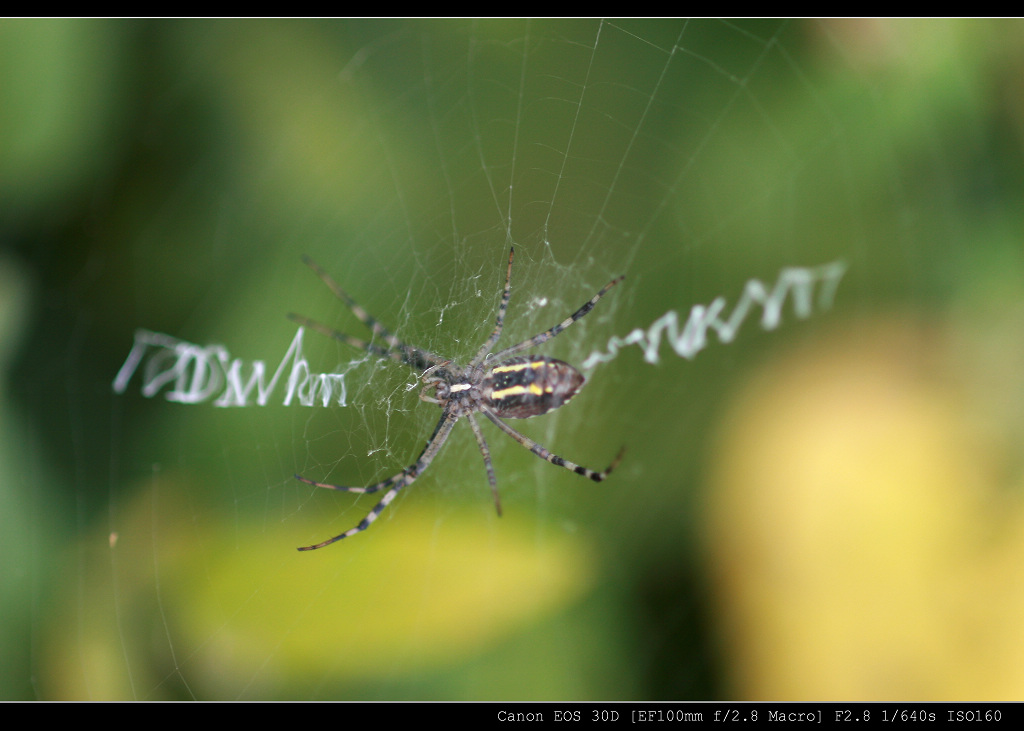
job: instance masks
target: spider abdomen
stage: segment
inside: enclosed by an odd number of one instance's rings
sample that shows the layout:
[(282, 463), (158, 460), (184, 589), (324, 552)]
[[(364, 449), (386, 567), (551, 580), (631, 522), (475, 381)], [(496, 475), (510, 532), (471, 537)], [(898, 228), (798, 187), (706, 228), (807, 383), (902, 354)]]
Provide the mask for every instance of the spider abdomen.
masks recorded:
[(527, 418), (547, 413), (567, 403), (578, 391), (584, 382), (584, 377), (571, 364), (545, 356), (527, 356), (509, 360), (495, 366), (483, 376), (483, 389), (490, 408), (497, 416), (508, 418)]

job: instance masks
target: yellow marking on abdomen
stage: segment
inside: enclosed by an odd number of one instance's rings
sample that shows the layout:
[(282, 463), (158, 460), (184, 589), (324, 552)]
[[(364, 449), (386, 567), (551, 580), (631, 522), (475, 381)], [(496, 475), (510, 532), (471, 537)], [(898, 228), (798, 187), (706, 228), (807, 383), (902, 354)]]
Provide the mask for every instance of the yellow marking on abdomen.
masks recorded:
[(507, 397), (528, 394), (539, 396), (543, 394), (545, 390), (536, 384), (531, 384), (528, 386), (516, 385), (492, 392), (492, 398), (500, 400)]
[(511, 373), (533, 368), (539, 368), (542, 366), (546, 365), (545, 361), (540, 360), (538, 361), (510, 364), (497, 366), (492, 369), (491, 373)]

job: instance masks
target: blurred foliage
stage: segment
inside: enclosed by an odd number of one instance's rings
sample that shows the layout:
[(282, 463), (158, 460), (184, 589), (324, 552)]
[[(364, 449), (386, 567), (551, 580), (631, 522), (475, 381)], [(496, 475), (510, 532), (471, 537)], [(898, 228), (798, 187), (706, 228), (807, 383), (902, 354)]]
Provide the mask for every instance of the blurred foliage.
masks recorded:
[[(0, 20), (0, 543), (0, 696), (7, 698), (543, 698), (990, 699), (1019, 697), (1022, 445), (1022, 244), (1024, 24), (1013, 21), (214, 21)], [(491, 439), (507, 515), (495, 518), (472, 436), (456, 436), (436, 465), (361, 539), (306, 556), (293, 549), (356, 523), (373, 502), (309, 489), (292, 476), (311, 467), (356, 484), (378, 479), (383, 465), (402, 465), (420, 447), (437, 413), (419, 405), (406, 374), (369, 366), (351, 374), (361, 396), (344, 409), (186, 407), (109, 389), (139, 326), (274, 364), (295, 331), (283, 314), (296, 310), (353, 328), (299, 260), (309, 252), (382, 319), (462, 357), (490, 328), (503, 255), (518, 245), (511, 338), (542, 330), (619, 272), (628, 278), (554, 355), (577, 359), (609, 337), (723, 295), (732, 302), (749, 277), (771, 282), (780, 267), (845, 259), (849, 268), (833, 311), (763, 334), (750, 322), (735, 343), (651, 367), (632, 349), (596, 372), (571, 409), (523, 429), (565, 457), (598, 467), (624, 442), (628, 455), (613, 479), (597, 487)], [(318, 365), (354, 356), (324, 343)]]

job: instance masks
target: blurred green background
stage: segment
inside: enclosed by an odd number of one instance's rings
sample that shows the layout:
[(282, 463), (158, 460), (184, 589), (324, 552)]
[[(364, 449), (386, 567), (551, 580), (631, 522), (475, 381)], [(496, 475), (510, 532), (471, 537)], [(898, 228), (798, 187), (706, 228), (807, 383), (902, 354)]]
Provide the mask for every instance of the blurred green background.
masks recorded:
[[(1016, 21), (218, 21), (0, 20), (0, 678), (0, 697), (11, 699), (1018, 699), (1024, 691), (1024, 469), (1023, 24)], [(300, 261), (307, 253), (402, 338), (464, 362), (491, 331), (509, 245), (517, 246), (505, 345), (551, 327), (619, 273), (628, 276), (592, 313), (542, 351), (578, 364), (612, 337), (723, 295), (732, 305), (750, 278), (772, 284), (782, 267), (847, 263), (833, 308), (764, 332), (752, 315), (731, 345), (715, 341), (690, 361), (662, 346), (658, 365), (632, 347), (596, 370), (569, 408), (515, 426), (566, 458), (600, 470), (624, 443), (627, 458), (600, 486), (541, 462), (486, 425), (506, 515), (497, 519), (469, 427), (459, 425), (436, 463), (363, 534), (318, 552), (294, 551), (354, 526), (376, 501), (304, 486), (292, 476), (369, 485), (412, 462), (438, 415), (418, 398), (416, 375), (308, 333), (304, 350), (315, 370), (346, 373), (346, 407), (265, 406), (229, 409), (143, 397), (138, 376), (121, 395), (110, 387), (140, 327), (276, 367), (296, 332), (286, 313), (301, 312), (361, 338), (368, 335)]]

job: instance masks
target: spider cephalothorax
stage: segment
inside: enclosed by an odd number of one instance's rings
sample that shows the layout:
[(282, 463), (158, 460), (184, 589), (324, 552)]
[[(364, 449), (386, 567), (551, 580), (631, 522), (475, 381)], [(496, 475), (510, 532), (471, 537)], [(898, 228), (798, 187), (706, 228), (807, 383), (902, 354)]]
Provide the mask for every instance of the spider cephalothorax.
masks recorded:
[(511, 293), (511, 277), (514, 249), (510, 249), (506, 280), (494, 330), (467, 367), (461, 367), (429, 351), (405, 344), (365, 311), (314, 262), (306, 257), (306, 262), (338, 297), (385, 345), (363, 341), (301, 316), (290, 315), (291, 319), (331, 337), (380, 357), (399, 361), (421, 372), (424, 387), (419, 398), (442, 407), (442, 415), (418, 460), (401, 472), (379, 483), (366, 487), (349, 487), (318, 482), (296, 475), (298, 480), (314, 486), (356, 493), (371, 493), (387, 490), (382, 499), (356, 527), (318, 544), (299, 548), (303, 551), (320, 548), (365, 530), (404, 487), (411, 484), (433, 461), (457, 421), (464, 416), (470, 424), (482, 454), (499, 516), (501, 508), (490, 451), (474, 414), (481, 413), (501, 430), (541, 458), (598, 482), (604, 480), (620, 461), (622, 450), (605, 470), (596, 472), (559, 457), (505, 423), (504, 418), (522, 419), (547, 413), (567, 403), (584, 384), (584, 377), (569, 363), (544, 356), (510, 356), (546, 342), (586, 315), (609, 289), (624, 278), (615, 278), (571, 316), (553, 327), (527, 340), (495, 353), (490, 352), (500, 337)]

